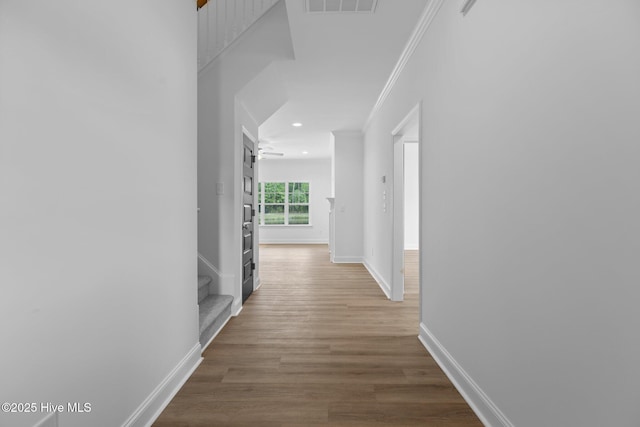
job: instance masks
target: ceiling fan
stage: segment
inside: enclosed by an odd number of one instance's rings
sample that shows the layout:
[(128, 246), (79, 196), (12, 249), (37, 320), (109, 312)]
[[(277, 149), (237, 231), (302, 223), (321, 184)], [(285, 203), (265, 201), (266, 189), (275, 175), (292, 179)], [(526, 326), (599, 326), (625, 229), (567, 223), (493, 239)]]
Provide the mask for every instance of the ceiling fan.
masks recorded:
[(260, 157), (271, 156), (275, 156), (280, 157), (284, 156), (284, 153), (280, 152), (275, 152), (272, 147), (262, 143), (263, 142), (259, 142), (258, 147), (258, 154)]

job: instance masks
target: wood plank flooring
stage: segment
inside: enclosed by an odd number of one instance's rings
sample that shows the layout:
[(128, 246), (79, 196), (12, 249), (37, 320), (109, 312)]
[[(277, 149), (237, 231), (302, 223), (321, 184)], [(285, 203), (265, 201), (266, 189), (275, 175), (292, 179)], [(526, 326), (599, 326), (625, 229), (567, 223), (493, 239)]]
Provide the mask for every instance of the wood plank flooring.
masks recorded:
[(260, 249), (262, 287), (247, 300), (240, 316), (232, 319), (204, 353), (204, 361), (160, 416), (153, 426), (245, 426), (288, 427), (343, 426), (348, 427), (407, 426), (459, 427), (483, 426), (418, 340), (418, 304), (417, 253), (408, 253), (404, 303), (396, 303), (388, 300), (363, 266), (358, 264), (330, 264), (326, 245), (263, 245)]

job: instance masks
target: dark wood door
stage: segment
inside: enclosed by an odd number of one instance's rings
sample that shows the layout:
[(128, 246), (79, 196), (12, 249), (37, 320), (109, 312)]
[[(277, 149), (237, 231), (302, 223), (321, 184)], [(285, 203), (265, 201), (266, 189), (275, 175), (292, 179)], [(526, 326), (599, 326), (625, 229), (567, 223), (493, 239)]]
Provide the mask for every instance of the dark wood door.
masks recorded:
[(254, 206), (254, 201), (255, 157), (253, 153), (253, 142), (245, 135), (243, 135), (243, 202), (242, 247), (243, 272), (242, 297), (243, 303), (249, 297), (253, 290), (253, 273), (255, 266), (253, 256), (254, 224), (255, 211)]

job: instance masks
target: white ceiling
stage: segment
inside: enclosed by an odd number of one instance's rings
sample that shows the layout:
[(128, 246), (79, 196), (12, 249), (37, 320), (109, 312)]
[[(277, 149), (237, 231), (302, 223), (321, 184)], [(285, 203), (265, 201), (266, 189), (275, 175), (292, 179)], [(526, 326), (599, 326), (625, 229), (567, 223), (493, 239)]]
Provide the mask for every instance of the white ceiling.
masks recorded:
[[(283, 107), (261, 125), (259, 130), (260, 140), (268, 144), (273, 151), (284, 152), (284, 159), (316, 158), (329, 157), (329, 133), (335, 130), (358, 130), (362, 128), (414, 28), (420, 15), (429, 0), (378, 0), (374, 13), (307, 13), (305, 0), (286, 0), (296, 60), (277, 63), (276, 68), (283, 80), (289, 98)], [(299, 122), (304, 125), (298, 128), (292, 127), (293, 122)]]

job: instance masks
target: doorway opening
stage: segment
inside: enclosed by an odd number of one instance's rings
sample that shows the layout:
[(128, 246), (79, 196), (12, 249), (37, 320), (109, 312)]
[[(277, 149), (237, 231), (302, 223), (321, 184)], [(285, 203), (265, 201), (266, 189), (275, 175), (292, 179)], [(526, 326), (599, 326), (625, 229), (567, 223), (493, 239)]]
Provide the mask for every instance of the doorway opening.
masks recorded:
[(420, 145), (420, 106), (418, 103), (392, 131), (393, 141), (394, 164), (393, 199), (393, 248), (391, 297), (392, 301), (403, 301), (406, 293), (419, 294), (420, 282), (419, 256), (420, 246)]

